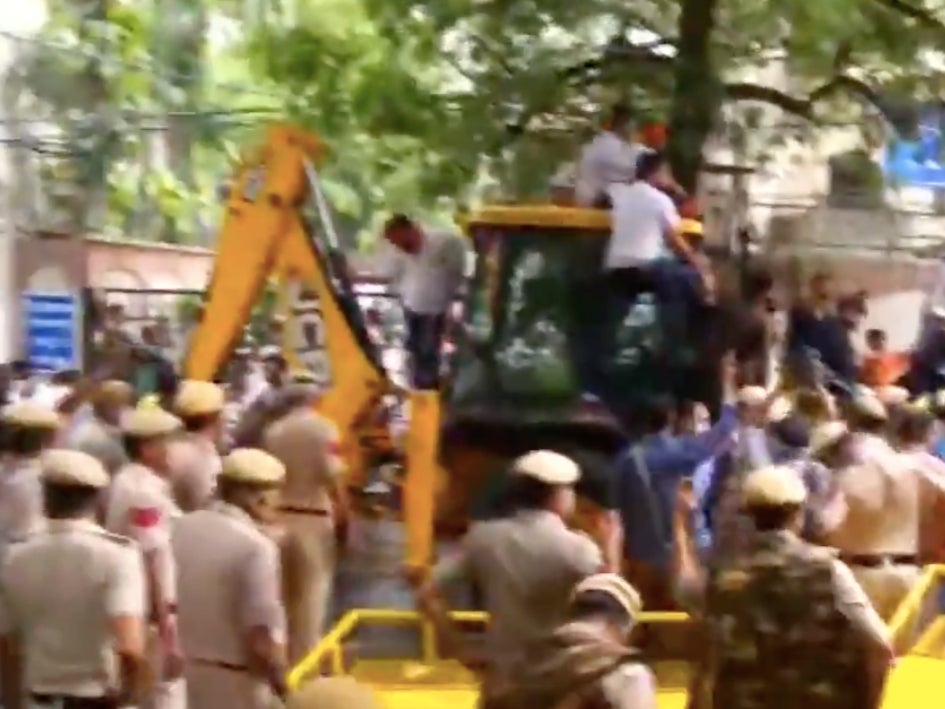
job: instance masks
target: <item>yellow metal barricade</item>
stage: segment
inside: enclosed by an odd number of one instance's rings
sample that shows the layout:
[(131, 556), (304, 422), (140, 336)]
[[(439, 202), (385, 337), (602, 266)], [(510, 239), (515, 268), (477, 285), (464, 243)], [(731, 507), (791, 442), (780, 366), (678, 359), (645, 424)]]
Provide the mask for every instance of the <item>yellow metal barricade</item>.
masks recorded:
[[(349, 674), (375, 687), (387, 709), (435, 709), (446, 706), (456, 709), (474, 709), (478, 695), (477, 681), (474, 674), (455, 661), (440, 657), (433, 627), (416, 611), (361, 609), (348, 612), (323, 639), (288, 675), (289, 689), (296, 689), (310, 677), (322, 674)], [(421, 657), (390, 660), (359, 659), (346, 654), (346, 642), (352, 639), (360, 628), (373, 625), (392, 626), (416, 626), (421, 635)], [(681, 662), (674, 667), (666, 667), (666, 672), (657, 672), (672, 680), (661, 685), (661, 708), (684, 709), (687, 674)], [(645, 613), (640, 616), (640, 624), (679, 624), (690, 622), (686, 613)], [(484, 626), (488, 621), (488, 615), (483, 612), (451, 612), (452, 620), (465, 625)]]
[[(291, 689), (300, 687), (308, 678), (322, 674), (349, 674), (374, 687), (386, 709), (438, 709), (447, 705), (453, 709), (475, 709), (478, 693), (476, 676), (456, 661), (440, 658), (434, 629), (419, 613), (412, 611), (362, 609), (348, 612), (310, 653), (289, 673), (288, 682)], [(890, 632), (899, 657), (887, 683), (882, 709), (941, 709), (945, 690), (945, 566), (932, 566), (927, 569), (890, 621)], [(416, 627), (421, 635), (421, 657), (378, 660), (346, 656), (346, 645), (360, 628), (371, 625)], [(654, 665), (659, 687), (658, 697), (660, 709), (685, 709), (689, 669), (678, 662), (657, 660)], [(640, 625), (662, 627), (691, 622), (685, 613), (645, 612), (639, 617)], [(483, 626), (488, 622), (487, 614), (479, 612), (455, 612), (450, 615), (456, 623)]]

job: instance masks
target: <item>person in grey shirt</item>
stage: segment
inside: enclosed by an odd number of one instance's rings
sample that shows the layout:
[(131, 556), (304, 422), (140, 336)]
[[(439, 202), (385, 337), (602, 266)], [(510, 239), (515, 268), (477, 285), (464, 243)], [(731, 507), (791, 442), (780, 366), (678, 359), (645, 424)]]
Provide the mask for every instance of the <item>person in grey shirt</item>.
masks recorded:
[(100, 461), (111, 476), (128, 461), (122, 442), (121, 432), (119, 428), (121, 417), (134, 401), (134, 390), (128, 383), (118, 380), (108, 380), (98, 384), (91, 397), (91, 416), (79, 422), (68, 434), (65, 441), (68, 446), (86, 453)]
[[(508, 666), (532, 643), (547, 635), (563, 620), (575, 584), (605, 568), (605, 558), (600, 549), (607, 549), (608, 567), (614, 564), (612, 549), (620, 549), (613, 539), (603, 540), (600, 546), (583, 534), (569, 530), (564, 521), (573, 513), (575, 499), (573, 488), (580, 474), (577, 464), (566, 456), (550, 451), (533, 451), (514, 461), (511, 472), (515, 479), (516, 512), (504, 518), (474, 524), (458, 551), (437, 563), (431, 578), (418, 584), (418, 606), (449, 636), (451, 630), (439, 589), (459, 579), (469, 579), (482, 593), (483, 602), (491, 618), (485, 641), (485, 683), (503, 675)], [(610, 527), (612, 536), (619, 533), (619, 528)]]

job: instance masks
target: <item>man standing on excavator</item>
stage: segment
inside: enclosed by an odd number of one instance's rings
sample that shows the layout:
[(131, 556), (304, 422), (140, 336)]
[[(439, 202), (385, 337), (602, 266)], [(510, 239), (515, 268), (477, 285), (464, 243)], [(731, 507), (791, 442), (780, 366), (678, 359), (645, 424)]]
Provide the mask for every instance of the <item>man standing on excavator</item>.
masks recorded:
[(439, 383), (442, 344), (448, 311), (465, 275), (467, 250), (461, 238), (450, 233), (423, 229), (406, 215), (396, 214), (386, 222), (383, 233), (384, 239), (393, 246), (393, 257), (388, 269), (388, 275), (400, 295), (404, 311), (407, 330), (406, 348), (411, 358), (412, 386), (418, 389), (436, 389)]

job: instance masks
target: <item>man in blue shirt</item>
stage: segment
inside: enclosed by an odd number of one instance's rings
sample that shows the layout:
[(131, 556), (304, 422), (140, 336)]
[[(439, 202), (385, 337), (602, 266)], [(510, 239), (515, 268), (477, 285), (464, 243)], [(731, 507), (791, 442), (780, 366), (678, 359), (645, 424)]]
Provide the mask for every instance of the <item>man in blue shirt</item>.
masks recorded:
[(616, 496), (624, 528), (628, 578), (642, 594), (649, 608), (671, 607), (670, 567), (672, 562), (672, 515), (677, 488), (681, 480), (690, 476), (701, 462), (717, 455), (728, 443), (737, 426), (737, 413), (731, 398), (733, 374), (727, 374), (726, 387), (728, 394), (719, 419), (710, 430), (701, 434), (675, 435), (671, 434), (674, 415), (673, 401), (653, 400), (645, 415), (646, 435), (621, 453), (616, 463)]

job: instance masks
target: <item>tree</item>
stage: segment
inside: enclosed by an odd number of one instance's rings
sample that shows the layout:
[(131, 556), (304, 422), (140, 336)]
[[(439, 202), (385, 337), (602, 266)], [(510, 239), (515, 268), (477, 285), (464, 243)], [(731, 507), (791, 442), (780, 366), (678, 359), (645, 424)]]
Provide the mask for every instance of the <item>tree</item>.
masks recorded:
[[(277, 102), (262, 100), (252, 88), (218, 79), (245, 75), (245, 62), (219, 51), (212, 55), (208, 47), (210, 7), (204, 0), (50, 0), (50, 18), (39, 38), (25, 42), (25, 52), (5, 84), (5, 98), (11, 113), (30, 117), (21, 127), (19, 142), (37, 156), (38, 174), (48, 176), (43, 186), (47, 203), (51, 195), (69, 209), (67, 229), (179, 241), (200, 241), (202, 225), (219, 221), (217, 190), (228, 174), (239, 146), (250, 139), (262, 115), (276, 115)], [(208, 78), (211, 58), (222, 77)]]
[[(47, 117), (56, 137), (23, 134), (23, 140), (38, 151), (43, 173), (80, 183), (79, 196), (70, 198), (78, 224), (101, 221), (88, 206), (106, 202), (106, 224), (116, 231), (175, 240), (197, 240), (202, 225), (219, 221), (216, 193), (240, 147), (255, 139), (266, 120), (285, 117), (317, 131), (330, 146), (329, 157), (320, 170), (348, 245), (366, 243), (387, 211), (401, 210), (429, 219), (448, 219), (456, 204), (479, 199), (526, 199), (545, 193), (548, 176), (595, 131), (609, 103), (628, 100), (641, 120), (666, 120), (671, 128), (670, 156), (679, 181), (694, 188), (708, 138), (728, 126), (741, 136), (756, 134), (760, 105), (774, 106), (795, 118), (785, 129), (802, 133), (826, 119), (860, 117), (873, 106), (902, 133), (915, 129), (915, 97), (938, 97), (943, 84), (929, 57), (945, 38), (945, 25), (928, 0), (497, 0), (50, 0), (51, 18), (43, 36), (20, 65), (5, 94), (16, 94), (20, 114)], [(755, 79), (775, 58), (789, 69), (790, 90)], [(220, 27), (229, 28), (226, 42), (218, 39)]]
[[(397, 59), (377, 68), (387, 86), (399, 86), (397, 75), (404, 67), (423, 66), (430, 80), (413, 85), (423, 93), (382, 93), (400, 125), (393, 126), (382, 114), (372, 129), (409, 136), (421, 136), (430, 151), (450, 158), (438, 162), (456, 171), (454, 178), (441, 181), (433, 164), (433, 184), (453, 188), (461, 175), (468, 185), (486, 173), (510, 191), (523, 196), (543, 188), (539, 180), (594, 127), (603, 108), (615, 98), (629, 99), (641, 116), (667, 119), (672, 127), (670, 153), (678, 177), (689, 187), (694, 187), (707, 137), (718, 127), (726, 106), (747, 102), (772, 104), (809, 122), (839, 111), (856, 114), (863, 99), (895, 114), (882, 92), (934, 85), (937, 78), (928, 70), (927, 53), (941, 42), (941, 26), (936, 16), (917, 0), (840, 0), (816, 4), (805, 0), (587, 0), (578, 4), (567, 0), (452, 0), (350, 0), (346, 5), (361, 7), (380, 37), (376, 43)], [(746, 67), (763, 68), (776, 54), (789, 66), (796, 93), (738, 78)], [(315, 96), (301, 89), (320, 80), (315, 60), (302, 72), (284, 62), (279, 72), (266, 70), (278, 83), (290, 84), (301, 103)], [(335, 54), (331, 60), (334, 72), (361, 72), (365, 64), (358, 58)], [(300, 24), (270, 47), (287, 48), (313, 30), (302, 17)], [(358, 96), (383, 82), (376, 74), (370, 84), (344, 86)], [(436, 122), (402, 121), (405, 110), (437, 118)], [(309, 0), (308, 8), (340, 5), (322, 0)]]

